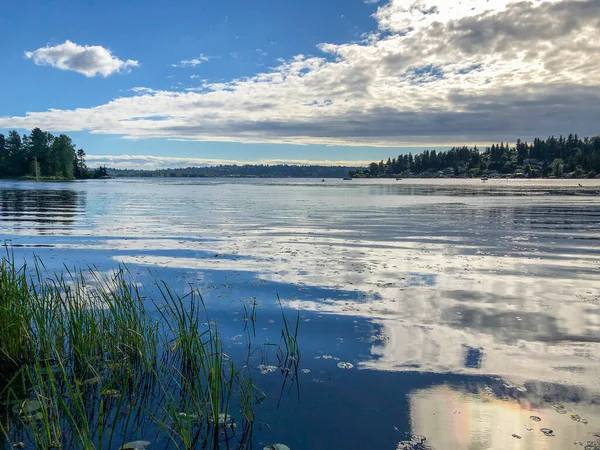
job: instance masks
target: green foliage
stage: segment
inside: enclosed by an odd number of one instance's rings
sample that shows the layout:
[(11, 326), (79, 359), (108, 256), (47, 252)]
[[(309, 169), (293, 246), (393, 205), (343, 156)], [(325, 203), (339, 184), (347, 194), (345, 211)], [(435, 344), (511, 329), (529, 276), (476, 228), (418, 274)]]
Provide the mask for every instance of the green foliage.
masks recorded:
[(33, 346), (31, 339), (31, 317), (33, 312), (23, 300), (29, 297), (29, 282), (26, 275), (27, 266), (17, 269), (8, 259), (3, 259), (0, 263), (0, 365), (18, 365), (30, 357)]
[[(0, 260), (0, 448), (80, 448), (84, 449), (125, 448), (126, 442), (139, 438), (147, 423), (158, 424), (159, 434), (172, 441), (176, 449), (251, 449), (256, 405), (264, 400), (264, 393), (254, 385), (249, 364), (251, 342), (244, 367), (239, 367), (228, 357), (217, 323), (209, 318), (201, 297), (194, 290), (185, 296), (176, 295), (164, 282), (155, 283), (160, 293), (146, 302), (125, 267), (104, 275), (92, 269), (81, 272), (48, 273), (39, 259), (33, 266), (16, 266), (11, 254)], [(291, 356), (280, 364), (289, 373), (296, 373), (300, 353), (297, 341), (299, 316), (294, 327), (287, 321), (282, 309), (284, 345)], [(291, 361), (294, 367), (283, 366)]]
[(571, 133), (568, 137), (550, 137), (546, 140), (537, 138), (531, 143), (524, 142), (519, 139), (512, 148), (508, 143), (495, 144), (481, 151), (476, 147), (454, 147), (447, 151), (426, 150), (414, 156), (410, 153), (385, 161), (371, 163), (367, 169), (350, 171), (350, 177), (434, 176), (448, 176), (477, 177), (484, 175), (541, 177), (589, 177), (600, 172), (600, 136), (581, 139)]
[(29, 179), (41, 178), (47, 180), (64, 180), (94, 178), (101, 178), (107, 174), (105, 167), (90, 172), (85, 163), (85, 152), (81, 149), (77, 150), (70, 137), (63, 134), (56, 137), (35, 127), (30, 134), (21, 136), (14, 130), (9, 132), (7, 137), (0, 133), (0, 177), (17, 177)]

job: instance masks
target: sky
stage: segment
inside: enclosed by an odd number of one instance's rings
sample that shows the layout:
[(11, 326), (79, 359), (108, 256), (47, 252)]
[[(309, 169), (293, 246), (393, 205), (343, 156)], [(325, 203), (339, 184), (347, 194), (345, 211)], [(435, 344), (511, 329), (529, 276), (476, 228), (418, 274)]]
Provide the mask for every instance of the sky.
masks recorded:
[(479, 145), (571, 133), (587, 136), (600, 135), (600, 0), (317, 0), (289, 1), (261, 0), (102, 1), (23, 0), (2, 2), (2, 36), (0, 40), (0, 133), (14, 128), (24, 132), (35, 127), (70, 135), (79, 148), (85, 148), (89, 164), (144, 168), (251, 162), (274, 163), (362, 164), (425, 148), (443, 149), (455, 145)]

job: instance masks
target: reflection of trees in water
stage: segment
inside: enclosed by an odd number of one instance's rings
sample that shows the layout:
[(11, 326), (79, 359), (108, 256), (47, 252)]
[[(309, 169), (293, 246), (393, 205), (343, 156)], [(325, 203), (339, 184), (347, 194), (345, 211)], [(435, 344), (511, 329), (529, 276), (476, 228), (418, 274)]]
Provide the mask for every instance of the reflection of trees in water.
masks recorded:
[[(48, 225), (54, 227), (68, 227), (73, 224), (77, 216), (83, 213), (85, 209), (85, 196), (80, 192), (68, 189), (53, 190), (43, 189), (34, 189), (30, 190), (20, 189), (5, 189), (0, 192), (0, 222), (17, 227), (21, 226)], [(45, 229), (40, 227), (40, 231)]]

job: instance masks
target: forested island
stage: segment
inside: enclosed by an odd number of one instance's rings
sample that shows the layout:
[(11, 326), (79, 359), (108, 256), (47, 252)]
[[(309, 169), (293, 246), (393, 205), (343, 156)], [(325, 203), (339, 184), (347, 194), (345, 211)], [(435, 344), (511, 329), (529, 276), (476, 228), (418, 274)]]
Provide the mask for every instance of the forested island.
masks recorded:
[(109, 177), (106, 167), (100, 167), (92, 170), (88, 169), (85, 160), (85, 151), (81, 149), (77, 150), (70, 137), (64, 134), (56, 136), (35, 127), (30, 134), (21, 135), (15, 130), (9, 132), (7, 136), (0, 134), (0, 178), (40, 179), (45, 180), (65, 180), (99, 178), (105, 178)]
[(504, 177), (535, 178), (597, 178), (600, 173), (600, 136), (581, 139), (571, 133), (568, 137), (558, 137), (552, 136), (545, 140), (537, 138), (531, 143), (518, 140), (514, 146), (504, 143), (495, 144), (482, 150), (476, 147), (454, 147), (447, 151), (426, 150), (414, 156), (410, 153), (383, 161), (371, 163), (368, 168), (349, 171), (349, 176), (357, 178), (416, 177)]

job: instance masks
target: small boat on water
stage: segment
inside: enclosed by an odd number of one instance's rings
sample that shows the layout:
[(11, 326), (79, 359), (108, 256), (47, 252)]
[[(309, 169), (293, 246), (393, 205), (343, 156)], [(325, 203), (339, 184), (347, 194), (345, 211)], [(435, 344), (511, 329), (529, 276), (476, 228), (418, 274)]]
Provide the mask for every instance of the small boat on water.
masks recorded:
[(346, 177), (342, 179), (345, 181), (350, 181), (353, 179), (350, 177)]

